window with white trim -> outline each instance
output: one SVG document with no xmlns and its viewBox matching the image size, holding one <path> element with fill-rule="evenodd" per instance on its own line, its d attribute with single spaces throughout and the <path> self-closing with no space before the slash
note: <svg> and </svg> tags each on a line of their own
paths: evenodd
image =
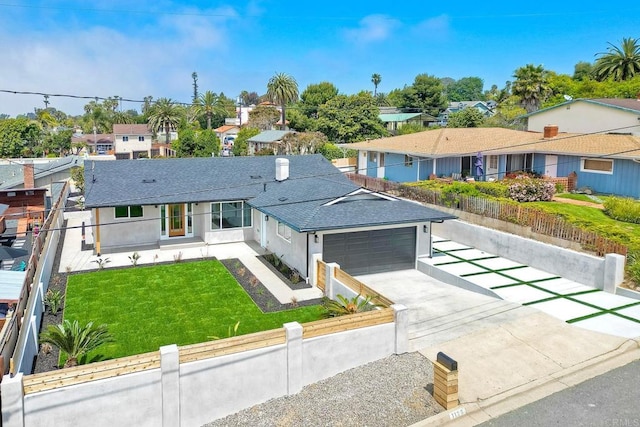
<svg viewBox="0 0 640 427">
<path fill-rule="evenodd" d="M 411 156 L 407 155 L 405 155 L 404 162 L 404 166 L 407 167 L 412 167 L 413 163 L 413 159 Z"/>
<path fill-rule="evenodd" d="M 286 225 L 284 223 L 278 222 L 277 227 L 277 234 L 284 239 L 290 242 L 291 240 L 291 228 L 290 228 Z"/>
<path fill-rule="evenodd" d="M 143 217 L 143 209 L 141 205 L 133 205 L 129 206 L 119 206 L 115 207 L 115 218 L 130 218 Z"/>
<path fill-rule="evenodd" d="M 581 172 L 587 172 L 605 174 L 613 174 L 613 159 L 591 158 L 581 158 Z"/>
<path fill-rule="evenodd" d="M 369 161 L 372 162 L 376 162 L 376 152 L 370 151 L 369 154 Z"/>
<path fill-rule="evenodd" d="M 214 230 L 234 228 L 251 227 L 251 207 L 243 201 L 232 201 L 230 202 L 217 202 L 211 203 L 211 229 Z"/>
</svg>

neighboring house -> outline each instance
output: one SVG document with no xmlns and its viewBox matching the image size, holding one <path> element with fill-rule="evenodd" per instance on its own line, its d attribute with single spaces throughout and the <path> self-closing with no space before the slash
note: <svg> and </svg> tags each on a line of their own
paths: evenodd
<svg viewBox="0 0 640 427">
<path fill-rule="evenodd" d="M 77 166 L 82 166 L 83 162 L 81 157 L 77 156 L 68 156 L 61 158 L 17 159 L 0 162 L 0 190 L 10 189 L 33 188 L 44 188 L 51 191 L 52 183 L 68 180 L 71 175 L 71 169 Z"/>
<path fill-rule="evenodd" d="M 630 135 L 582 134 L 558 134 L 558 127 L 547 127 L 544 134 L 500 128 L 446 128 L 351 144 L 348 148 L 358 150 L 358 173 L 399 182 L 410 182 L 429 179 L 432 174 L 439 177 L 456 175 L 473 176 L 477 179 L 502 179 L 508 172 L 531 171 L 551 177 L 566 177 L 575 171 L 578 187 L 588 187 L 597 192 L 640 198 L 640 137 Z M 475 173 L 476 156 L 479 151 L 483 156 L 483 175 L 478 177 Z"/>
<path fill-rule="evenodd" d="M 82 142 L 86 143 L 86 152 L 90 154 L 114 154 L 114 143 L 112 134 L 87 134 L 77 133 L 72 136 L 72 144 Z"/>
<path fill-rule="evenodd" d="M 194 158 L 134 161 L 96 162 L 86 169 L 86 206 L 91 209 L 95 250 L 97 254 L 130 247 L 151 246 L 200 240 L 209 244 L 254 241 L 266 250 L 276 254 L 304 277 L 314 274 L 314 258 L 320 256 L 327 262 L 335 261 L 352 274 L 357 274 L 415 268 L 418 256 L 429 256 L 431 252 L 431 222 L 438 222 L 455 217 L 422 205 L 360 188 L 343 175 L 321 155 L 279 156 Z"/>
<path fill-rule="evenodd" d="M 151 152 L 152 146 L 153 133 L 146 124 L 113 124 L 113 131 L 116 159 L 127 159 L 148 158 L 153 157 Z"/>
<path fill-rule="evenodd" d="M 640 99 L 576 99 L 531 113 L 524 116 L 527 120 L 527 130 L 532 131 L 542 132 L 545 126 L 556 125 L 563 131 L 574 133 L 624 133 L 640 135 Z"/>
<path fill-rule="evenodd" d="M 225 118 L 225 125 L 232 125 L 239 126 L 246 125 L 249 121 L 250 116 L 250 112 L 258 106 L 263 106 L 276 108 L 281 114 L 281 106 L 275 104 L 271 102 L 266 101 L 260 103 L 257 105 L 242 106 L 236 107 L 236 118 Z M 277 126 L 281 125 L 281 118 L 275 125 Z"/>
<path fill-rule="evenodd" d="M 239 133 L 240 129 L 240 127 L 236 125 L 224 125 L 214 129 L 214 131 L 219 139 L 221 144 L 223 144 L 225 140 L 225 137 L 230 136 L 235 136 Z"/>
<path fill-rule="evenodd" d="M 417 112 L 412 113 L 394 112 L 387 112 L 383 113 L 381 112 L 378 116 L 385 126 L 388 131 L 393 134 L 396 134 L 399 129 L 406 124 L 416 124 L 424 127 L 428 127 L 432 123 L 436 121 L 436 118 L 428 114 Z"/>
<path fill-rule="evenodd" d="M 271 149 L 275 155 L 277 149 L 277 145 L 281 144 L 283 137 L 290 133 L 296 133 L 292 131 L 272 130 L 264 131 L 254 136 L 247 140 L 247 147 L 248 155 L 252 156 L 257 152 L 264 149 Z"/>
<path fill-rule="evenodd" d="M 448 107 L 439 115 L 437 120 L 437 124 L 441 126 L 447 126 L 448 120 L 450 114 L 459 112 L 466 108 L 475 108 L 479 111 L 486 117 L 490 117 L 494 115 L 495 103 L 492 101 L 484 102 L 486 101 L 461 101 L 459 102 L 450 102 Z"/>
</svg>

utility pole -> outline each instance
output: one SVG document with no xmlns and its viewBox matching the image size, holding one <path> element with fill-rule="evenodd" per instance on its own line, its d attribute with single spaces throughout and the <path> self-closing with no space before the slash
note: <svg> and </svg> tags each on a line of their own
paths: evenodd
<svg viewBox="0 0 640 427">
<path fill-rule="evenodd" d="M 46 95 L 45 93 L 44 97 L 45 111 L 48 107 L 49 103 L 48 98 L 49 100 L 49 95 Z"/>
<path fill-rule="evenodd" d="M 198 76 L 197 72 L 194 71 L 192 74 L 193 84 L 193 104 L 196 104 L 198 99 L 198 83 L 197 85 Z"/>
</svg>

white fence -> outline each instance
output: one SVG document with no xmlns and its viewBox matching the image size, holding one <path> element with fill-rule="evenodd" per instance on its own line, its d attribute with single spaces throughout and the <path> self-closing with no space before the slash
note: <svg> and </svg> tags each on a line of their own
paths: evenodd
<svg viewBox="0 0 640 427">
<path fill-rule="evenodd" d="M 150 426 L 198 426 L 274 398 L 297 393 L 305 386 L 330 377 L 346 370 L 395 354 L 405 353 L 408 349 L 408 310 L 400 304 L 389 308 L 302 324 L 295 322 L 285 324 L 281 329 L 182 347 L 174 345 L 163 347 L 157 352 L 35 375 L 18 374 L 1 382 L 3 427 L 32 427 L 56 425 L 90 425 L 94 427 L 121 425 Z M 328 289 L 348 291 L 348 286 L 339 282 L 330 271 Z M 326 269 L 336 269 L 336 264 L 328 264 Z"/>
</svg>

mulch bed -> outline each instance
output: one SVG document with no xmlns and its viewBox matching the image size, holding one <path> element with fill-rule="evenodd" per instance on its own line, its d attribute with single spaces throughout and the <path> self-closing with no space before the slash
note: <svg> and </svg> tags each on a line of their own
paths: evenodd
<svg viewBox="0 0 640 427">
<path fill-rule="evenodd" d="M 261 310 L 265 313 L 287 310 L 302 306 L 308 306 L 321 304 L 322 300 L 321 298 L 289 303 L 281 304 L 271 293 L 244 265 L 239 259 L 219 260 L 229 271 Z"/>
<path fill-rule="evenodd" d="M 309 284 L 307 284 L 305 280 L 300 280 L 295 283 L 293 282 L 287 277 L 270 262 L 267 260 L 265 255 L 261 255 L 256 257 L 275 274 L 292 290 L 297 290 L 304 289 L 313 287 Z"/>
</svg>

